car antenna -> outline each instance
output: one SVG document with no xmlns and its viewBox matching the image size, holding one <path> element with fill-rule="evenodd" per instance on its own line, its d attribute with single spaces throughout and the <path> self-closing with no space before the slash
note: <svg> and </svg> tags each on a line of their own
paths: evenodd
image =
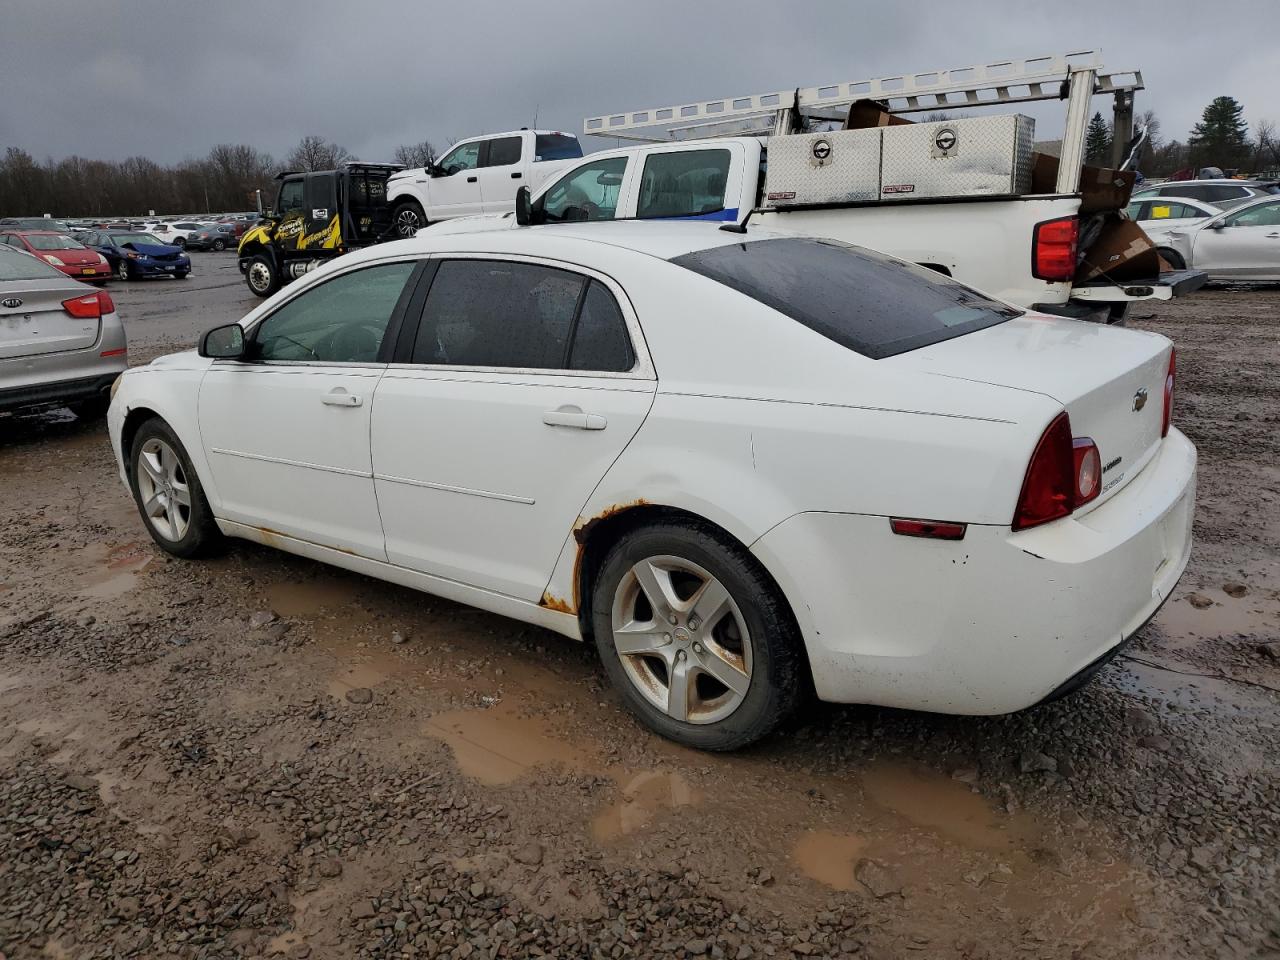
<svg viewBox="0 0 1280 960">
<path fill-rule="evenodd" d="M 754 208 L 748 210 L 746 215 L 741 222 L 725 223 L 718 228 L 723 231 L 739 234 L 743 234 L 747 233 L 747 222 L 754 211 Z"/>
</svg>

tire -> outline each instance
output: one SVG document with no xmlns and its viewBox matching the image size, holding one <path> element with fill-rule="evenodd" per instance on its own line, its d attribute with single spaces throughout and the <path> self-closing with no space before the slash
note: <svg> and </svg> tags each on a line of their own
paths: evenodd
<svg viewBox="0 0 1280 960">
<path fill-rule="evenodd" d="M 276 292 L 280 286 L 280 277 L 279 272 L 272 258 L 265 254 L 259 254 L 251 260 L 245 272 L 246 282 L 251 292 L 262 298 L 267 298 Z"/>
<path fill-rule="evenodd" d="M 398 204 L 393 211 L 392 220 L 397 237 L 402 239 L 414 236 L 417 230 L 429 225 L 422 207 L 415 200 L 405 200 Z"/>
<path fill-rule="evenodd" d="M 123 258 L 117 262 L 116 273 L 117 278 L 122 281 L 129 281 L 135 278 L 130 268 L 127 260 Z"/>
<path fill-rule="evenodd" d="M 84 421 L 91 421 L 101 419 L 106 415 L 110 402 L 108 398 L 103 396 L 73 402 L 66 404 L 77 418 Z"/>
<path fill-rule="evenodd" d="M 610 679 L 631 711 L 656 733 L 687 746 L 714 751 L 732 751 L 765 737 L 795 710 L 803 698 L 805 671 L 803 645 L 795 621 L 772 578 L 748 552 L 717 528 L 698 522 L 664 521 L 629 532 L 609 551 L 600 569 L 592 597 L 592 622 L 599 654 Z M 699 596 L 704 603 L 717 594 L 716 586 L 728 594 L 702 624 L 697 621 Z M 663 613 L 651 600 L 656 583 L 660 595 L 674 598 Z M 686 685 L 684 698 L 671 690 L 679 669 Z M 637 652 L 619 653 L 618 636 Z M 628 632 L 615 632 L 615 625 L 639 627 Z M 638 571 L 648 571 L 646 588 Z M 732 679 L 733 687 L 716 677 Z"/>
<path fill-rule="evenodd" d="M 208 554 L 221 544 L 222 540 L 198 477 L 183 446 L 167 423 L 155 416 L 142 424 L 135 435 L 130 450 L 130 485 L 144 525 L 154 541 L 167 552 L 178 557 L 189 558 Z"/>
<path fill-rule="evenodd" d="M 189 276 L 189 271 L 185 272 L 177 272 L 173 275 L 176 279 L 181 280 L 187 279 Z"/>
<path fill-rule="evenodd" d="M 181 249 L 185 250 L 187 245 L 185 237 L 176 237 L 173 244 Z"/>
<path fill-rule="evenodd" d="M 212 250 L 216 252 L 222 252 L 226 247 L 226 243 L 220 239 L 215 239 L 212 243 Z"/>
<path fill-rule="evenodd" d="M 1181 255 L 1171 249 L 1165 248 L 1158 248 L 1157 252 L 1174 270 L 1180 270 L 1185 269 L 1185 262 Z"/>
</svg>

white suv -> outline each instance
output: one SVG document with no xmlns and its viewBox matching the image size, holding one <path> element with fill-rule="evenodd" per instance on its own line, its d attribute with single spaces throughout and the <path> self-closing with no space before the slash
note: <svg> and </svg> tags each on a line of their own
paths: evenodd
<svg viewBox="0 0 1280 960">
<path fill-rule="evenodd" d="M 523 130 L 458 141 L 435 165 L 395 173 L 386 183 L 398 236 L 411 237 L 419 229 L 437 220 L 491 213 L 504 213 L 512 210 L 518 188 L 526 185 L 535 192 L 546 179 L 583 157 L 581 146 L 575 135 L 556 131 Z"/>
</svg>

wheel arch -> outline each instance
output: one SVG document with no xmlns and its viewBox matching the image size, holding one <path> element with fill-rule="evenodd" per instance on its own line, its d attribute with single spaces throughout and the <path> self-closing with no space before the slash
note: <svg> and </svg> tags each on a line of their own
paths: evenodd
<svg viewBox="0 0 1280 960">
<path fill-rule="evenodd" d="M 198 408 L 199 385 L 205 371 L 193 369 L 169 372 L 176 382 L 168 382 L 170 377 L 151 377 L 139 371 L 125 377 L 116 404 L 122 405 L 125 412 L 120 431 L 120 455 L 125 477 L 132 482 L 132 445 L 142 425 L 154 417 L 164 422 L 181 443 L 203 488 L 210 508 L 217 516 L 221 503 L 200 436 Z"/>
</svg>

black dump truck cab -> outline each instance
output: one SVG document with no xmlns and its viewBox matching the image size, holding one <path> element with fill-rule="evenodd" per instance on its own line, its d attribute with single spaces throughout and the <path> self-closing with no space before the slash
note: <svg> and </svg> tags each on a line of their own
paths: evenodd
<svg viewBox="0 0 1280 960">
<path fill-rule="evenodd" d="M 387 179 L 403 167 L 391 164 L 349 163 L 337 170 L 309 172 L 284 172 L 278 175 L 279 186 L 274 207 L 240 239 L 239 266 L 251 291 L 263 298 L 325 261 L 353 249 L 396 238 L 387 197 Z"/>
</svg>

